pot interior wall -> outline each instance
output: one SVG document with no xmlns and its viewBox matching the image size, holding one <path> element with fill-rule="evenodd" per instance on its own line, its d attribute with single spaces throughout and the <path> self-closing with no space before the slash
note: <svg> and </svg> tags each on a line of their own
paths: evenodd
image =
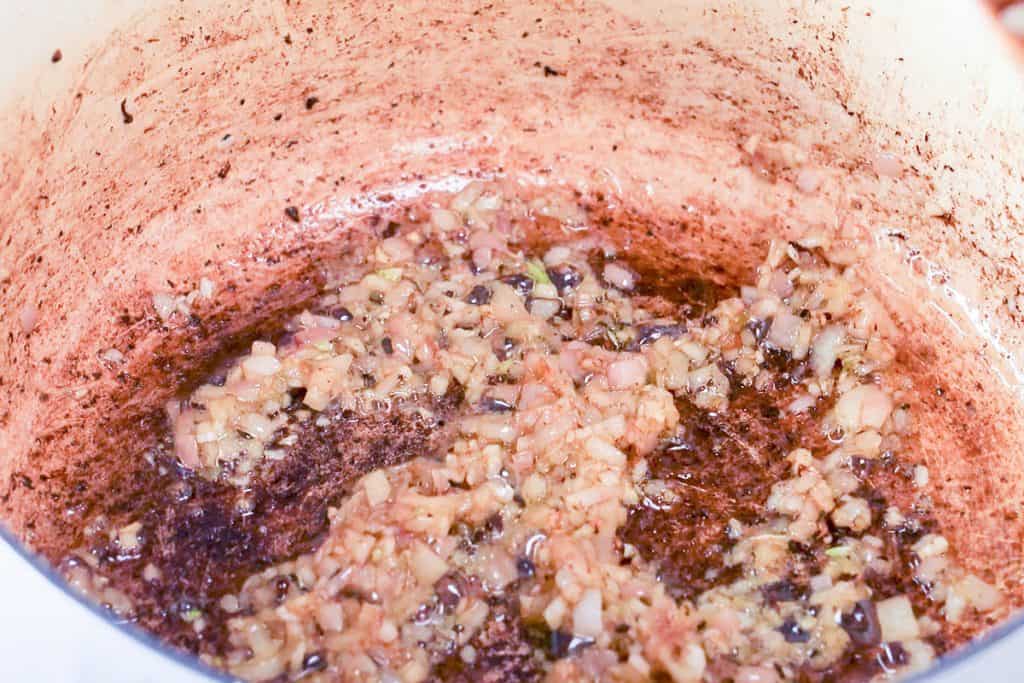
<svg viewBox="0 0 1024 683">
<path fill-rule="evenodd" d="M 934 74 L 930 53 L 886 44 L 868 55 L 865 40 L 893 36 L 894 11 L 815 9 L 798 16 L 755 2 L 638 10 L 611 3 L 500 3 L 453 12 L 415 1 L 397 7 L 314 3 L 227 3 L 146 14 L 105 41 L 94 55 L 63 60 L 67 87 L 51 99 L 15 102 L 3 118 L 12 132 L 3 153 L 2 252 L 0 383 L 0 515 L 19 537 L 54 561 L 75 544 L 82 516 L 124 514 L 144 478 L 146 452 L 158 431 L 163 403 L 244 341 L 271 333 L 269 322 L 309 300 L 322 280 L 322 265 L 359 252 L 377 216 L 429 192 L 456 188 L 472 177 L 504 177 L 524 190 L 564 193 L 590 212 L 593 225 L 628 246 L 633 259 L 657 271 L 733 285 L 750 278 L 771 237 L 792 238 L 812 226 L 834 234 L 838 244 L 866 247 L 857 269 L 891 308 L 909 390 L 919 398 L 914 453 L 931 470 L 938 514 L 966 567 L 999 584 L 1009 598 L 1001 617 L 1024 602 L 1021 575 L 1024 491 L 1016 294 L 1022 268 L 1013 255 L 1024 211 L 1009 161 L 998 155 L 1022 139 L 1010 102 L 984 99 L 984 123 L 960 103 L 937 109 L 935 94 L 905 79 Z M 203 276 L 216 282 L 218 295 L 187 323 L 164 325 L 152 306 L 154 292 L 187 293 Z M 971 58 L 996 69 L 998 48 L 988 45 Z M 909 40 L 910 48 L 950 27 L 924 27 Z M 805 169 L 821 179 L 814 192 L 796 188 Z M 106 362 L 100 354 L 111 347 L 124 353 L 124 363 Z M 284 215 L 288 205 L 301 208 L 299 223 Z M 902 83 L 898 108 L 886 90 Z M 991 158 L 967 152 L 983 143 Z"/>
</svg>

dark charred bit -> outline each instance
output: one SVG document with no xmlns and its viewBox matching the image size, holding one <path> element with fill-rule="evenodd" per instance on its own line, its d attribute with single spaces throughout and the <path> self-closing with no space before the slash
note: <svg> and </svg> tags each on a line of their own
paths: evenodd
<svg viewBox="0 0 1024 683">
<path fill-rule="evenodd" d="M 909 656 L 900 642 L 894 642 L 868 646 L 859 646 L 853 643 L 848 646 L 836 662 L 824 669 L 813 669 L 809 664 L 800 669 L 795 679 L 803 683 L 867 683 L 881 674 L 892 673 L 896 668 L 909 662 Z"/>
<path fill-rule="evenodd" d="M 489 396 L 484 396 L 478 404 L 479 408 L 485 412 L 496 413 L 510 412 L 515 408 L 513 404 L 501 399 L 496 398 Z"/>
<path fill-rule="evenodd" d="M 467 580 L 460 572 L 448 572 L 438 580 L 434 587 L 435 594 L 438 606 L 442 614 L 449 614 L 453 613 L 462 599 L 468 595 L 470 589 Z"/>
<path fill-rule="evenodd" d="M 127 111 L 126 106 L 126 98 L 123 98 L 120 104 L 120 110 L 122 115 L 122 119 L 124 124 L 131 124 L 134 120 L 134 116 Z"/>
<path fill-rule="evenodd" d="M 305 106 L 306 110 L 311 110 L 319 102 L 319 98 L 315 96 L 309 96 L 305 101 Z"/>
<path fill-rule="evenodd" d="M 533 279 L 524 274 L 519 273 L 510 275 L 501 278 L 501 282 L 510 286 L 521 296 L 525 296 L 532 292 L 534 285 Z"/>
<path fill-rule="evenodd" d="M 746 325 L 747 329 L 751 331 L 757 344 L 761 344 L 766 337 L 772 322 L 772 319 L 750 319 Z"/>
<path fill-rule="evenodd" d="M 801 600 L 806 597 L 806 592 L 797 586 L 791 580 L 786 579 L 767 584 L 761 587 L 761 591 L 767 604 L 772 605 L 784 602 L 793 602 Z"/>
<path fill-rule="evenodd" d="M 619 260 L 619 264 L 627 267 L 637 275 L 636 284 L 632 294 L 635 302 L 658 316 L 695 319 L 712 310 L 722 300 L 736 295 L 737 288 L 712 279 L 707 273 L 691 270 L 673 271 L 656 264 L 638 259 L 629 258 Z M 605 265 L 615 260 L 605 255 L 604 250 L 594 250 L 587 258 L 594 273 L 602 273 Z"/>
<path fill-rule="evenodd" d="M 470 536 L 471 543 L 475 545 L 479 545 L 496 539 L 500 537 L 504 531 L 504 521 L 500 514 L 496 512 L 486 519 L 482 525 L 471 531 Z"/>
<path fill-rule="evenodd" d="M 534 66 L 543 69 L 543 73 L 545 77 L 556 77 L 565 75 L 565 71 L 559 71 L 548 65 L 538 61 L 534 63 Z"/>
<path fill-rule="evenodd" d="M 849 636 L 852 642 L 861 646 L 870 646 L 878 644 L 881 640 L 881 628 L 874 602 L 870 600 L 860 600 L 855 605 L 851 612 L 842 614 L 840 618 L 840 624 Z"/>
<path fill-rule="evenodd" d="M 528 557 L 522 556 L 517 559 L 516 564 L 518 576 L 522 579 L 532 579 L 536 572 L 536 568 L 533 562 Z"/>
<path fill-rule="evenodd" d="M 449 257 L 439 242 L 435 239 L 431 239 L 426 241 L 416 249 L 416 261 L 422 265 L 444 266 L 449 260 Z"/>
<path fill-rule="evenodd" d="M 634 340 L 631 344 L 629 350 L 637 350 L 648 344 L 652 343 L 663 337 L 675 339 L 685 333 L 687 328 L 685 324 L 646 324 L 638 326 L 636 330 L 636 336 Z"/>
<path fill-rule="evenodd" d="M 382 232 L 382 237 L 385 239 L 389 239 L 397 234 L 400 227 L 399 223 L 395 221 L 388 221 L 385 226 Z"/>
<path fill-rule="evenodd" d="M 553 630 L 542 620 L 527 622 L 525 629 L 527 638 L 536 650 L 544 654 L 545 658 L 550 661 L 555 661 L 578 654 L 596 642 L 592 638 L 577 636 L 561 630 Z"/>
<path fill-rule="evenodd" d="M 566 290 L 575 288 L 583 281 L 583 275 L 575 268 L 569 265 L 564 265 L 547 269 L 547 274 L 556 288 L 559 294 L 563 294 Z"/>
<path fill-rule="evenodd" d="M 541 657 L 529 639 L 520 614 L 518 602 L 512 596 L 489 599 L 490 610 L 482 629 L 469 642 L 476 652 L 476 658 L 471 662 L 464 661 L 457 650 L 435 663 L 429 680 L 453 683 L 537 683 L 543 679 L 544 671 Z"/>
<path fill-rule="evenodd" d="M 466 297 L 466 302 L 472 305 L 483 305 L 489 303 L 491 299 L 491 292 L 489 288 L 484 285 L 476 285 Z"/>
<path fill-rule="evenodd" d="M 326 660 L 320 652 L 313 652 L 304 657 L 302 665 L 302 670 L 305 672 L 313 672 L 325 670 L 327 664 Z"/>
<path fill-rule="evenodd" d="M 338 306 L 329 310 L 329 314 L 336 319 L 343 322 L 351 321 L 353 319 L 353 315 L 349 309 L 343 306 Z"/>
<path fill-rule="evenodd" d="M 301 221 L 300 213 L 297 207 L 293 206 L 289 206 L 285 208 L 285 213 L 290 220 L 297 223 Z"/>
<path fill-rule="evenodd" d="M 792 618 L 785 620 L 777 629 L 783 636 L 786 642 L 793 643 L 804 643 L 810 641 L 810 634 L 803 630 Z"/>
<path fill-rule="evenodd" d="M 669 593 L 678 600 L 692 599 L 709 588 L 733 582 L 739 576 L 740 568 L 725 565 L 725 554 L 732 544 L 727 531 L 730 518 L 749 525 L 765 519 L 764 506 L 773 484 L 785 476 L 786 456 L 797 443 L 812 445 L 814 426 L 808 419 L 787 414 L 786 419 L 768 420 L 763 417 L 764 407 L 789 401 L 787 391 L 764 394 L 743 388 L 733 400 L 729 410 L 718 414 L 701 411 L 688 402 L 678 402 L 682 426 L 678 435 L 649 456 L 650 477 L 666 481 L 676 494 L 676 501 L 666 507 L 641 503 L 631 508 L 618 536 L 638 549 L 642 557 L 655 563 Z M 794 572 L 808 572 L 806 567 L 796 566 Z M 776 586 L 781 598 L 786 592 L 782 586 Z M 762 462 L 753 461 L 751 453 L 757 453 Z"/>
<path fill-rule="evenodd" d="M 51 63 L 57 63 L 61 61 L 63 56 L 61 49 L 56 49 L 51 56 Z"/>
<path fill-rule="evenodd" d="M 322 414 L 327 422 L 301 424 L 297 440 L 282 460 L 266 461 L 256 471 L 246 506 L 240 508 L 237 487 L 177 471 L 172 461 L 162 462 L 165 471 L 154 485 L 153 474 L 141 472 L 126 485 L 138 491 L 130 506 L 143 512 L 139 517 L 147 537 L 137 557 L 126 560 L 117 556 L 116 548 L 102 546 L 93 549 L 100 559 L 100 570 L 132 597 L 139 624 L 173 646 L 194 653 L 215 653 L 227 647 L 226 620 L 217 618 L 199 635 L 180 614 L 168 614 L 166 606 L 187 600 L 190 610 L 216 614 L 221 596 L 238 590 L 246 577 L 276 563 L 315 550 L 324 540 L 329 524 L 326 510 L 348 496 L 361 476 L 375 469 L 397 465 L 416 457 L 444 453 L 451 438 L 447 430 L 438 425 L 462 399 L 453 395 L 431 406 L 437 416 L 433 422 L 397 408 L 381 413 L 355 414 L 330 405 Z M 142 581 L 142 568 L 150 562 L 162 572 L 160 582 Z M 284 580 L 276 587 L 281 597 L 293 589 L 290 581 Z M 188 487 L 187 496 L 182 496 L 182 485 Z M 112 515 L 125 510 L 109 510 Z"/>
</svg>

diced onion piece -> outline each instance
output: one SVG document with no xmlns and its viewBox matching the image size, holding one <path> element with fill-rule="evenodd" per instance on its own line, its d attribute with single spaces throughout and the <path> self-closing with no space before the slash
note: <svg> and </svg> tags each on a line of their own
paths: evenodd
<svg viewBox="0 0 1024 683">
<path fill-rule="evenodd" d="M 838 527 L 847 528 L 859 533 L 865 530 L 870 526 L 872 519 L 870 507 L 865 499 L 857 497 L 848 497 L 832 512 L 831 517 L 833 521 Z"/>
<path fill-rule="evenodd" d="M 556 245 L 548 250 L 543 257 L 543 263 L 548 266 L 554 266 L 569 260 L 573 254 L 568 247 L 561 245 Z"/>
<path fill-rule="evenodd" d="M 587 589 L 573 610 L 573 633 L 578 636 L 596 639 L 603 632 L 602 619 L 602 597 L 600 591 L 596 589 Z"/>
<path fill-rule="evenodd" d="M 843 342 L 844 335 L 842 327 L 834 325 L 824 328 L 814 339 L 811 350 L 810 364 L 816 375 L 821 378 L 830 376 L 838 356 L 839 347 Z"/>
<path fill-rule="evenodd" d="M 411 568 L 420 583 L 432 587 L 449 569 L 447 562 L 426 545 L 418 542 L 411 555 Z"/>
<path fill-rule="evenodd" d="M 251 350 L 251 355 L 256 356 L 274 356 L 276 353 L 276 347 L 273 343 L 257 340 L 252 343 Z"/>
<path fill-rule="evenodd" d="M 174 444 L 176 457 L 187 467 L 193 469 L 198 468 L 200 464 L 198 445 L 194 432 L 194 422 L 191 410 L 186 410 L 176 417 L 175 424 Z"/>
<path fill-rule="evenodd" d="M 252 437 L 261 441 L 267 439 L 273 433 L 274 427 L 270 419 L 259 413 L 246 413 L 237 419 L 239 427 L 246 433 Z"/>
<path fill-rule="evenodd" d="M 614 466 L 623 466 L 626 462 L 626 454 L 611 444 L 604 440 L 597 437 L 592 437 L 586 441 L 585 447 L 587 454 L 596 459 Z"/>
<path fill-rule="evenodd" d="M 613 286 L 626 291 L 631 291 L 636 286 L 636 278 L 632 271 L 616 263 L 612 262 L 605 265 L 602 273 L 604 281 Z"/>
<path fill-rule="evenodd" d="M 281 367 L 281 363 L 273 356 L 259 355 L 254 355 L 245 359 L 242 363 L 242 367 L 243 371 L 248 378 L 257 380 L 267 376 L 275 374 Z"/>
<path fill-rule="evenodd" d="M 338 330 L 325 327 L 313 327 L 304 329 L 295 335 L 295 341 L 300 345 L 307 345 L 316 346 L 322 343 L 331 341 L 339 335 Z"/>
<path fill-rule="evenodd" d="M 523 301 L 513 288 L 500 282 L 491 284 L 490 312 L 499 323 L 507 323 L 524 318 L 527 314 Z"/>
<path fill-rule="evenodd" d="M 792 401 L 787 407 L 787 411 L 794 413 L 805 413 L 817 404 L 817 399 L 813 396 L 809 394 L 803 394 Z"/>
<path fill-rule="evenodd" d="M 344 612 L 341 604 L 336 602 L 325 602 L 318 607 L 316 616 L 317 622 L 324 631 L 331 632 L 340 632 L 344 627 Z"/>
<path fill-rule="evenodd" d="M 558 629 L 561 625 L 567 612 L 567 607 L 565 602 L 561 597 L 557 597 L 543 610 L 543 616 L 545 621 L 551 629 Z"/>
<path fill-rule="evenodd" d="M 461 221 L 458 215 L 453 211 L 437 208 L 431 211 L 431 222 L 437 229 L 443 232 L 448 232 L 454 230 L 459 227 Z"/>
<path fill-rule="evenodd" d="M 768 343 L 780 349 L 788 351 L 792 351 L 796 346 L 802 321 L 798 316 L 785 312 L 780 312 L 774 319 L 767 338 Z"/>
<path fill-rule="evenodd" d="M 175 299 L 171 294 L 161 292 L 153 295 L 153 305 L 159 317 L 165 321 L 169 319 L 176 309 L 177 304 Z"/>
<path fill-rule="evenodd" d="M 969 574 L 955 584 L 954 589 L 959 594 L 973 607 L 981 611 L 990 611 L 1002 603 L 1002 595 L 998 589 L 972 574 Z"/>
<path fill-rule="evenodd" d="M 152 582 L 159 581 L 162 577 L 162 573 L 160 569 L 151 563 L 147 563 L 143 570 L 143 579 L 148 582 Z"/>
<path fill-rule="evenodd" d="M 893 406 L 891 398 L 879 388 L 873 385 L 864 384 L 858 386 L 843 394 L 838 400 L 834 409 L 835 417 L 840 426 L 849 432 L 854 433 L 865 427 L 869 427 L 877 430 L 881 428 L 892 411 Z"/>
<path fill-rule="evenodd" d="M 535 316 L 545 319 L 549 319 L 558 314 L 561 309 L 561 302 L 553 298 L 533 298 L 530 303 L 530 312 Z"/>
<path fill-rule="evenodd" d="M 648 368 L 646 360 L 642 356 L 634 355 L 610 363 L 607 372 L 608 381 L 610 389 L 625 389 L 640 386 L 646 381 Z"/>
<path fill-rule="evenodd" d="M 929 644 L 920 640 L 902 642 L 902 644 L 910 660 L 909 665 L 901 671 L 901 674 L 908 674 L 912 672 L 921 671 L 928 668 L 933 662 L 935 658 L 935 652 L 933 647 Z"/>
<path fill-rule="evenodd" d="M 415 254 L 412 245 L 403 237 L 397 236 L 383 240 L 378 247 L 378 253 L 386 263 L 400 263 L 412 260 Z"/>
<path fill-rule="evenodd" d="M 915 543 L 912 549 L 921 559 L 940 556 L 946 553 L 949 547 L 949 543 L 942 535 L 934 534 L 927 534 Z"/>
<path fill-rule="evenodd" d="M 391 487 L 386 473 L 381 470 L 376 470 L 366 475 L 363 479 L 363 485 L 368 501 L 374 506 L 387 501 L 391 494 Z"/>
<path fill-rule="evenodd" d="M 473 250 L 472 255 L 472 260 L 475 268 L 480 271 L 486 270 L 490 265 L 493 259 L 493 250 L 489 247 L 480 247 Z"/>
<path fill-rule="evenodd" d="M 782 299 L 786 299 L 793 293 L 794 287 L 786 272 L 782 270 L 773 271 L 769 280 L 769 288 Z"/>
<path fill-rule="evenodd" d="M 515 560 L 500 546 L 490 546 L 478 551 L 479 575 L 482 580 L 484 589 L 489 592 L 495 592 L 503 589 L 518 578 L 518 571 Z"/>
<path fill-rule="evenodd" d="M 875 603 L 883 640 L 887 642 L 912 640 L 918 638 L 920 634 L 918 623 L 909 600 L 904 594 Z"/>
<path fill-rule="evenodd" d="M 139 548 L 139 540 L 138 536 L 139 532 L 142 528 L 142 523 L 137 521 L 120 528 L 118 532 L 118 544 L 124 551 L 133 551 Z"/>
</svg>

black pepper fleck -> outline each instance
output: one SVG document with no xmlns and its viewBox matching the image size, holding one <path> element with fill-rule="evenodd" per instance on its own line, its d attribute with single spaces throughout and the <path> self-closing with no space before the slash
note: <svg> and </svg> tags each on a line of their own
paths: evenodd
<svg viewBox="0 0 1024 683">
<path fill-rule="evenodd" d="M 300 222 L 300 214 L 298 208 L 294 206 L 289 206 L 285 208 L 285 213 L 289 219 L 295 222 Z"/>
</svg>

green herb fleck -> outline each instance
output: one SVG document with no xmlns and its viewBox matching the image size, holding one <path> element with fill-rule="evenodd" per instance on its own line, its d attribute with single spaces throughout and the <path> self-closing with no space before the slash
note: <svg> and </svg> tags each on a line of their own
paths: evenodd
<svg viewBox="0 0 1024 683">
<path fill-rule="evenodd" d="M 843 558 L 848 556 L 850 552 L 850 547 L 846 546 L 834 546 L 836 547 L 829 548 L 824 551 L 826 555 L 831 558 Z"/>
<path fill-rule="evenodd" d="M 537 284 L 552 284 L 550 277 L 549 277 L 543 264 L 540 260 L 535 259 L 527 262 L 526 267 L 526 274 Z"/>
<path fill-rule="evenodd" d="M 202 612 L 197 608 L 191 608 L 183 613 L 182 616 L 183 620 L 190 623 L 195 621 L 202 616 Z"/>
</svg>

